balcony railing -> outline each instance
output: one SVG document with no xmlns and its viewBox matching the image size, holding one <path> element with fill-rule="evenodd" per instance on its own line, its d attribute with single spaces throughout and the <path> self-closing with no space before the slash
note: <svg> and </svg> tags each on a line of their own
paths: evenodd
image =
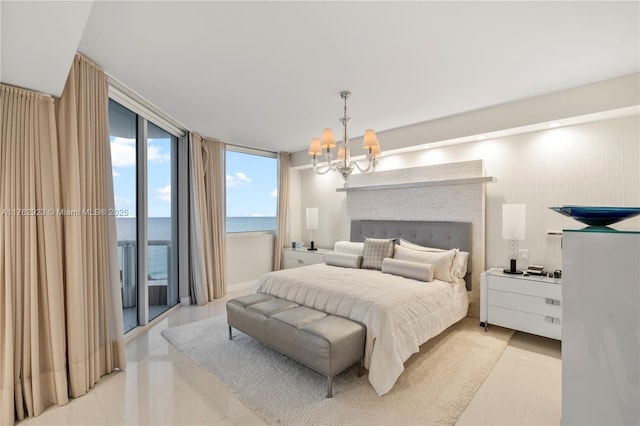
<svg viewBox="0 0 640 426">
<path fill-rule="evenodd" d="M 135 240 L 118 240 L 118 250 L 122 249 L 121 255 L 122 261 L 120 277 L 121 281 L 123 307 L 127 308 L 135 306 L 137 301 L 137 270 L 136 268 L 137 244 Z M 161 304 L 156 302 L 162 299 L 164 304 L 168 303 L 167 292 L 167 284 L 170 276 L 172 276 L 171 263 L 171 240 L 148 240 L 148 246 L 166 246 L 166 254 L 167 276 L 164 280 L 149 280 L 153 287 L 162 287 L 154 290 L 154 293 L 164 293 L 161 295 L 150 294 L 150 305 L 155 304 Z"/>
</svg>

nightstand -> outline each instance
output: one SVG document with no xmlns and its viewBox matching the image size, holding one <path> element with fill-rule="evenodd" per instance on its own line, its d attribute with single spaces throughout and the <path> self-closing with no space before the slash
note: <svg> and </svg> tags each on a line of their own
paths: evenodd
<svg viewBox="0 0 640 426">
<path fill-rule="evenodd" d="M 501 269 L 494 269 L 481 274 L 481 308 L 480 319 L 486 330 L 489 324 L 493 324 L 559 340 L 561 339 L 562 317 L 562 288 L 560 279 L 529 275 L 512 275 L 503 273 Z"/>
<path fill-rule="evenodd" d="M 330 251 L 326 249 L 318 249 L 314 251 L 308 250 L 305 248 L 284 248 L 282 253 L 283 263 L 283 268 L 287 269 L 315 264 L 324 262 L 324 254 Z"/>
</svg>

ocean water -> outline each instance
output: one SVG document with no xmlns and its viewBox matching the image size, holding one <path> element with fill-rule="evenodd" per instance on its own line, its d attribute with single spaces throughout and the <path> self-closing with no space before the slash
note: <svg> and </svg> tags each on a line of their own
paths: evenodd
<svg viewBox="0 0 640 426">
<path fill-rule="evenodd" d="M 149 241 L 152 243 L 148 249 L 148 274 L 151 279 L 167 279 L 167 247 L 171 242 L 171 218 L 161 217 L 163 218 L 153 217 L 148 219 L 147 228 Z M 266 231 L 271 231 L 275 230 L 276 224 L 276 217 L 227 217 L 226 223 L 227 233 Z M 134 244 L 136 237 L 136 217 L 116 217 L 119 246 L 125 241 L 130 241 Z M 123 251 L 121 246 L 118 251 L 120 269 L 122 270 L 123 264 Z"/>
<path fill-rule="evenodd" d="M 274 231 L 276 227 L 276 217 L 226 217 L 226 229 L 227 233 L 264 231 Z"/>
</svg>

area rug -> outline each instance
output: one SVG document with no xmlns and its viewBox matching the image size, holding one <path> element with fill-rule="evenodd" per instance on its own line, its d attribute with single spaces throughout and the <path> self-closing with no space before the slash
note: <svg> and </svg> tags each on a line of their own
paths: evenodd
<svg viewBox="0 0 640 426">
<path fill-rule="evenodd" d="M 513 332 L 496 326 L 485 334 L 477 319 L 465 318 L 435 338 L 422 345 L 419 352 L 406 361 L 405 370 L 389 393 L 379 398 L 365 376 L 357 377 L 357 367 L 352 367 L 333 379 L 333 399 L 326 398 L 326 377 L 282 355 L 239 331 L 234 330 L 234 339 L 229 341 L 225 316 L 217 316 L 162 331 L 162 335 L 193 361 L 218 379 L 228 390 L 270 424 L 454 424 L 460 416 L 503 352 Z"/>
</svg>

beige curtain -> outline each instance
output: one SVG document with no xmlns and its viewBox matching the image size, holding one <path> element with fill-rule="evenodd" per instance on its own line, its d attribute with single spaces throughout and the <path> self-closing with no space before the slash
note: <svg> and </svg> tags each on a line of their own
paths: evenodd
<svg viewBox="0 0 640 426">
<path fill-rule="evenodd" d="M 56 106 L 50 97 L 2 85 L 0 89 L 0 345 L 0 423 L 9 425 L 28 416 L 38 416 L 48 405 L 68 403 L 68 395 L 75 397 L 84 394 L 104 374 L 125 366 L 121 302 L 117 263 L 115 218 L 108 215 L 108 208 L 114 208 L 107 117 L 107 88 L 104 72 L 79 55 L 74 62 L 62 98 Z"/>
<path fill-rule="evenodd" d="M 277 221 L 274 245 L 273 271 L 282 269 L 282 248 L 289 244 L 288 230 L 287 226 L 289 194 L 289 181 L 290 153 L 280 152 L 277 157 L 278 165 L 278 178 Z"/>
<path fill-rule="evenodd" d="M 62 263 L 62 219 L 55 214 L 61 207 L 59 172 L 59 156 L 55 127 L 54 102 L 52 98 L 24 90 L 0 85 L 1 124 L 0 129 L 0 386 L 0 424 L 11 425 L 17 419 L 40 414 L 47 405 L 68 403 L 67 386 L 64 303 L 64 289 Z"/>
<path fill-rule="evenodd" d="M 70 396 L 75 397 L 85 394 L 104 374 L 125 366 L 122 306 L 117 255 L 117 240 L 115 216 L 108 214 L 114 207 L 114 201 L 108 120 L 108 87 L 106 77 L 102 69 L 81 55 L 76 55 L 62 95 L 56 106 L 58 137 L 60 149 L 60 162 L 63 208 L 73 211 L 89 212 L 78 216 L 64 215 L 63 220 L 64 235 L 63 258 L 65 285 L 67 344 Z"/>
<path fill-rule="evenodd" d="M 190 181 L 192 192 L 190 199 L 190 224 L 191 292 L 192 302 L 201 305 L 215 299 L 223 297 L 226 293 L 226 231 L 225 190 L 226 186 L 225 169 L 225 144 L 219 141 L 202 137 L 195 133 L 190 133 Z"/>
</svg>

